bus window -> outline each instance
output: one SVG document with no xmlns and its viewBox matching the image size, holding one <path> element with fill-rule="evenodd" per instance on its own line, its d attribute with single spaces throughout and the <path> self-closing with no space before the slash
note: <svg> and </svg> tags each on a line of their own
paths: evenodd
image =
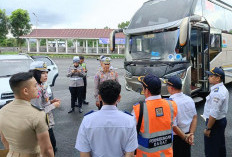
<svg viewBox="0 0 232 157">
<path fill-rule="evenodd" d="M 221 35 L 219 34 L 212 34 L 210 35 L 211 47 L 213 49 L 220 49 L 221 47 Z"/>
<path fill-rule="evenodd" d="M 142 40 L 140 39 L 136 39 L 137 49 L 137 51 L 142 51 Z"/>
<path fill-rule="evenodd" d="M 222 44 L 221 39 L 221 35 L 219 34 L 210 34 L 210 52 L 209 50 L 210 56 L 210 61 L 212 60 L 220 53 L 221 49 L 221 42 Z"/>
</svg>

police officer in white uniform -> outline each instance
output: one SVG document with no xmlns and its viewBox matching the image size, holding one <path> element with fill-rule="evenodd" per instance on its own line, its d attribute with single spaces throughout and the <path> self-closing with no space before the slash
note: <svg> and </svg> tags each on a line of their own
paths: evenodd
<svg viewBox="0 0 232 157">
<path fill-rule="evenodd" d="M 204 130 L 205 154 L 206 157 L 224 157 L 226 156 L 225 135 L 225 130 L 227 123 L 226 115 L 228 110 L 229 93 L 225 86 L 224 85 L 225 75 L 223 69 L 216 67 L 211 70 L 206 72 L 209 75 L 208 80 L 209 78 L 209 83 L 213 85 L 211 88 L 210 94 L 206 97 L 206 104 L 205 102 L 203 117 L 206 118 L 206 129 Z"/>
<path fill-rule="evenodd" d="M 190 157 L 191 155 L 191 145 L 193 145 L 194 139 L 194 133 L 196 129 L 197 123 L 197 114 L 195 106 L 195 104 L 192 98 L 186 95 L 181 91 L 182 89 L 182 82 L 180 78 L 176 76 L 172 76 L 174 77 L 169 78 L 167 82 L 167 89 L 170 94 L 171 94 L 170 99 L 171 99 L 176 102 L 177 106 L 177 110 L 178 110 L 176 118 L 174 122 L 174 126 L 173 128 L 174 132 L 173 151 L 173 156 L 176 157 Z"/>
<path fill-rule="evenodd" d="M 99 91 L 99 99 L 103 101 L 103 105 L 100 111 L 95 111 L 97 112 L 92 111 L 85 116 L 80 126 L 78 134 L 75 148 L 79 150 L 81 157 L 87 156 L 96 157 L 120 157 L 124 156 L 129 157 L 133 156 L 134 150 L 138 147 L 136 127 L 136 124 L 133 116 L 118 110 L 115 104 L 120 100 L 121 96 L 120 97 L 121 85 L 117 81 L 111 80 L 107 80 L 100 84 Z"/>
<path fill-rule="evenodd" d="M 83 77 L 87 76 L 86 75 L 86 73 L 84 71 L 83 67 L 79 65 L 80 61 L 80 60 L 79 56 L 74 56 L 73 59 L 73 64 L 69 66 L 67 77 L 71 78 L 70 79 L 69 88 L 71 95 L 71 108 L 69 112 L 67 113 L 71 113 L 75 111 L 75 106 L 78 107 L 79 107 L 79 112 L 81 113 L 83 112 L 82 105 L 83 99 L 82 101 L 83 95 L 82 97 L 83 93 L 84 84 Z M 78 98 L 78 105 L 76 106 L 75 104 L 77 100 Z"/>
</svg>

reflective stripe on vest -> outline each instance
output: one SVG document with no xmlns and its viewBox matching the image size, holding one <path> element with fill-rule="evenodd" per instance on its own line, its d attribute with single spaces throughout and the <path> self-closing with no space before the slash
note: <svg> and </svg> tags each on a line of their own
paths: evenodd
<svg viewBox="0 0 232 157">
<path fill-rule="evenodd" d="M 168 149 L 168 148 L 172 147 L 172 129 L 174 110 L 172 104 L 169 100 L 168 103 L 170 108 L 171 118 L 171 129 L 157 132 L 153 133 L 149 133 L 149 122 L 148 111 L 146 103 L 144 103 L 144 112 L 143 116 L 144 120 L 144 133 L 141 133 L 141 131 L 138 135 L 138 141 L 139 145 L 138 149 L 139 149 L 142 151 L 150 153 L 156 152 L 162 150 Z"/>
</svg>

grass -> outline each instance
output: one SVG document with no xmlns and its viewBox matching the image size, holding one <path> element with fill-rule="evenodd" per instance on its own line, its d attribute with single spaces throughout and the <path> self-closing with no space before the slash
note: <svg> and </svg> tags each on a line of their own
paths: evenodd
<svg viewBox="0 0 232 157">
<path fill-rule="evenodd" d="M 110 56 L 108 57 L 115 58 L 123 58 L 125 57 L 124 54 L 57 54 L 53 53 L 55 54 L 49 53 L 50 54 L 44 53 L 28 53 L 28 55 L 33 56 L 39 56 L 43 55 L 53 58 L 72 58 L 74 56 L 82 55 L 86 58 L 97 58 L 101 55 Z M 18 52 L 1 52 L 0 55 L 9 55 L 18 54 Z"/>
<path fill-rule="evenodd" d="M 0 52 L 0 55 L 11 55 L 18 54 L 18 52 Z"/>
</svg>

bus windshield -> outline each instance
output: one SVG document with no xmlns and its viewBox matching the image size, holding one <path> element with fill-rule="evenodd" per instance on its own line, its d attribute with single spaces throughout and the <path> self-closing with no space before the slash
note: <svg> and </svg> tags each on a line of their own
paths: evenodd
<svg viewBox="0 0 232 157">
<path fill-rule="evenodd" d="M 142 35 L 131 36 L 130 41 L 130 51 L 133 59 L 136 60 L 147 59 L 165 61 L 179 61 L 186 60 L 185 54 L 184 54 L 182 49 L 179 48 L 178 38 L 179 36 L 179 29 L 176 29 L 178 30 L 163 32 L 150 34 Z"/>
<path fill-rule="evenodd" d="M 156 25 L 158 25 L 182 19 L 185 17 L 190 16 L 191 12 L 191 8 L 193 3 L 193 0 L 151 0 L 149 1 L 144 3 L 144 4 L 136 13 L 133 17 L 129 26 L 128 29 L 134 29 Z"/>
</svg>

